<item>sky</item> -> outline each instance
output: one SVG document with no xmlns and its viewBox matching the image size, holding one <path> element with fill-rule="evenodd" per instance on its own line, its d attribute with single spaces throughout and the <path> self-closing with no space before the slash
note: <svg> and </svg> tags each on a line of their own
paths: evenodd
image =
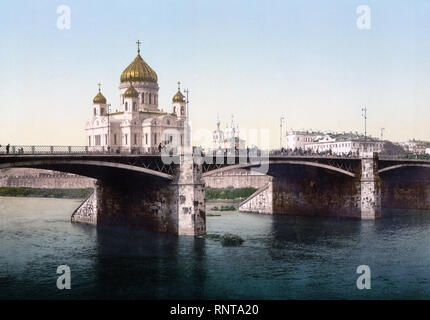
<svg viewBox="0 0 430 320">
<path fill-rule="evenodd" d="M 381 129 L 385 127 L 384 138 L 396 141 L 404 141 L 412 138 L 430 140 L 430 0 L 403 1 L 395 0 L 360 1 L 346 0 L 276 0 L 158 1 L 18 0 L 1 3 L 0 15 L 0 144 L 29 145 L 85 145 L 84 123 L 92 116 L 92 100 L 97 93 L 97 83 L 102 82 L 102 91 L 115 110 L 119 104 L 119 75 L 136 56 L 136 41 L 140 39 L 143 59 L 157 72 L 159 81 L 159 107 L 171 112 L 171 100 L 177 89 L 177 80 L 190 90 L 190 114 L 194 132 L 215 130 L 218 116 L 223 129 L 233 115 L 245 135 L 250 129 L 269 130 L 271 147 L 279 147 L 280 117 L 286 118 L 284 128 L 299 130 L 303 129 L 364 132 L 364 122 L 361 109 L 367 107 L 367 133 L 379 138 Z M 67 5 L 71 10 L 70 29 L 58 29 L 57 7 Z M 359 29 L 357 22 L 361 15 L 356 8 L 366 4 L 370 10 L 370 29 Z M 206 144 L 198 138 L 194 137 L 194 144 Z"/>
</svg>

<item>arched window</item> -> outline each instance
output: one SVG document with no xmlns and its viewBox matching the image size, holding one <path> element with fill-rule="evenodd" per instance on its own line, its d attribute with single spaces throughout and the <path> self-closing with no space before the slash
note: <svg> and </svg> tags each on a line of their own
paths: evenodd
<svg viewBox="0 0 430 320">
<path fill-rule="evenodd" d="M 141 96 L 141 103 L 144 104 L 145 103 L 144 100 L 144 93 L 142 93 Z"/>
<path fill-rule="evenodd" d="M 125 111 L 128 111 L 128 102 L 125 102 Z"/>
<path fill-rule="evenodd" d="M 94 108 L 94 116 L 96 116 L 96 108 Z"/>
<path fill-rule="evenodd" d="M 184 106 L 181 106 L 181 115 L 184 115 Z"/>
<path fill-rule="evenodd" d="M 174 105 L 173 109 L 173 113 L 176 113 L 176 107 Z"/>
<path fill-rule="evenodd" d="M 170 125 L 170 120 L 167 120 L 167 125 Z"/>
<path fill-rule="evenodd" d="M 152 95 L 153 94 L 149 93 L 149 104 L 152 104 Z"/>
<path fill-rule="evenodd" d="M 122 95 L 122 103 L 124 103 L 124 95 Z"/>
<path fill-rule="evenodd" d="M 104 109 L 102 106 L 100 113 L 100 115 L 104 115 Z"/>
<path fill-rule="evenodd" d="M 136 111 L 136 103 L 134 100 L 133 105 L 133 111 Z"/>
</svg>

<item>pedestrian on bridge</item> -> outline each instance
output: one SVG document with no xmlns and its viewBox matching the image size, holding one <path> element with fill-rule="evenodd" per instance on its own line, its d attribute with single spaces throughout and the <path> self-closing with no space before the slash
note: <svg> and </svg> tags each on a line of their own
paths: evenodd
<svg viewBox="0 0 430 320">
<path fill-rule="evenodd" d="M 9 154 L 10 145 L 9 143 L 6 147 L 6 153 Z"/>
</svg>

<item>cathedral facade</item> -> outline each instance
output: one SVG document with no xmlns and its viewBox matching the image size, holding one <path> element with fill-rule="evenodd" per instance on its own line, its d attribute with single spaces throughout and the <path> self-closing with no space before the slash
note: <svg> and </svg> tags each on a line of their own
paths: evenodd
<svg viewBox="0 0 430 320">
<path fill-rule="evenodd" d="M 244 149 L 246 144 L 244 140 L 240 137 L 239 125 L 235 123 L 233 115 L 232 115 L 230 127 L 226 124 L 225 131 L 221 130 L 219 117 L 216 122 L 217 129 L 213 131 L 212 135 L 213 141 L 213 146 L 212 148 L 216 150 L 221 149 Z"/>
<path fill-rule="evenodd" d="M 168 113 L 159 109 L 158 102 L 158 78 L 156 73 L 143 59 L 140 54 L 140 44 L 138 40 L 138 53 L 136 58 L 121 74 L 119 87 L 120 95 L 120 106 L 118 111 L 111 113 L 109 109 L 110 105 L 102 93 L 99 84 L 99 91 L 93 100 L 92 118 L 87 121 L 85 130 L 87 144 L 89 151 L 129 152 L 134 153 L 153 153 L 166 146 L 176 147 L 184 144 L 184 129 L 187 119 L 187 104 L 178 84 L 178 90 L 172 100 L 172 112 Z"/>
</svg>

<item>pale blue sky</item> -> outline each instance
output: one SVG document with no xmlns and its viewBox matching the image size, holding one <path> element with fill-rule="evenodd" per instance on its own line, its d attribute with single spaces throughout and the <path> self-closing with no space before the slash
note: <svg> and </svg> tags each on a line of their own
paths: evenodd
<svg viewBox="0 0 430 320">
<path fill-rule="evenodd" d="M 363 131 L 362 106 L 368 107 L 368 131 L 375 136 L 379 136 L 380 128 L 385 126 L 387 138 L 399 141 L 411 138 L 430 139 L 430 0 L 404 1 L 349 1 L 345 0 L 217 1 L 87 1 L 19 0 L 0 4 L 0 144 L 84 145 L 84 123 L 91 115 L 91 102 L 97 91 L 97 82 L 103 82 L 102 90 L 109 102 L 116 106 L 119 102 L 119 78 L 122 71 L 136 56 L 136 39 L 143 41 L 142 56 L 158 74 L 160 90 L 159 105 L 166 110 L 171 110 L 171 101 L 179 79 L 190 91 L 190 109 L 194 129 L 214 129 L 217 114 L 224 123 L 234 114 L 243 132 L 248 128 L 271 128 L 271 146 L 279 146 L 279 118 L 284 115 L 288 128 L 348 131 Z M 57 30 L 57 7 L 63 4 L 71 6 L 71 30 Z M 356 25 L 358 5 L 368 5 L 371 9 L 371 30 L 359 30 Z"/>
</svg>

